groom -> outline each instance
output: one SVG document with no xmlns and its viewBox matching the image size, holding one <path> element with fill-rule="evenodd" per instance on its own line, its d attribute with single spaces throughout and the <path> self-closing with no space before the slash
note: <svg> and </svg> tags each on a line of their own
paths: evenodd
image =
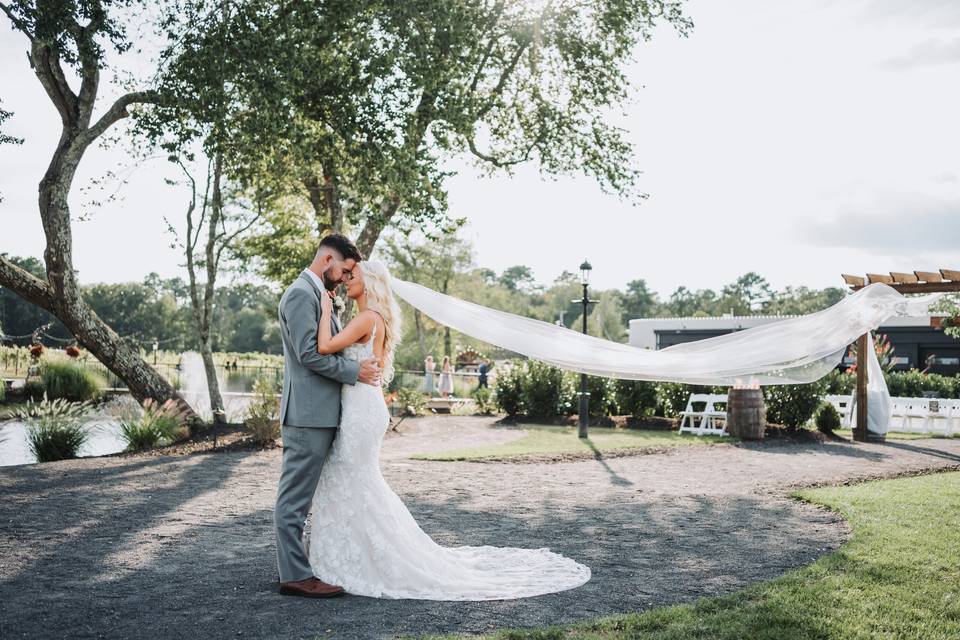
<svg viewBox="0 0 960 640">
<path fill-rule="evenodd" d="M 317 598 L 343 595 L 342 587 L 327 584 L 314 577 L 302 541 L 303 528 L 326 456 L 335 437 L 340 420 L 341 384 L 379 384 L 380 371 L 375 358 L 357 362 L 337 354 L 321 355 L 316 347 L 319 322 L 330 322 L 333 336 L 342 329 L 335 313 L 329 318 L 321 318 L 320 296 L 329 295 L 341 284 L 352 278 L 352 271 L 363 258 L 355 245 L 342 234 L 330 234 L 322 239 L 313 261 L 283 293 L 278 310 L 282 336 L 285 366 L 280 412 L 283 448 L 282 467 L 274 516 L 280 593 Z"/>
</svg>

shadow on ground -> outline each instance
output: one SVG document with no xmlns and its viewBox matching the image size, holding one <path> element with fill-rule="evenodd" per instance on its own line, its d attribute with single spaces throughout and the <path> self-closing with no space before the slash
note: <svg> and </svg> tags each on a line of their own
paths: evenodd
<svg viewBox="0 0 960 640">
<path fill-rule="evenodd" d="M 277 463 L 273 458 L 248 452 L 176 459 L 154 458 L 125 462 L 109 468 L 59 469 L 54 465 L 15 468 L 0 477 L 0 628 L 1 637 L 136 637 L 169 638 L 225 637 L 286 638 L 331 634 L 347 639 L 450 632 L 474 632 L 562 623 L 724 594 L 806 564 L 841 545 L 848 530 L 836 515 L 804 504 L 772 496 L 643 496 L 643 491 L 621 491 L 594 506 L 565 507 L 531 490 L 533 508 L 491 513 L 470 509 L 470 495 L 450 495 L 439 486 L 406 502 L 421 526 L 441 544 L 549 547 L 592 567 L 592 580 L 576 590 L 520 600 L 481 602 L 390 601 L 351 596 L 330 600 L 308 600 L 277 595 L 270 492 L 253 485 L 253 470 Z"/>
</svg>

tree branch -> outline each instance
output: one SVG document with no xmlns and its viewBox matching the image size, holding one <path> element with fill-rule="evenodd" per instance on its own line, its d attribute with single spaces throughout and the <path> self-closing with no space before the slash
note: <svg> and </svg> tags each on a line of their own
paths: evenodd
<svg viewBox="0 0 960 640">
<path fill-rule="evenodd" d="M 468 137 L 467 140 L 469 148 L 472 154 L 481 159 L 494 165 L 499 168 L 503 168 L 525 162 L 530 160 L 532 150 L 535 148 L 536 142 L 531 143 L 523 153 L 518 158 L 507 160 L 499 159 L 494 156 L 483 153 L 476 147 L 475 142 L 472 137 Z"/>
<path fill-rule="evenodd" d="M 479 119 L 486 115 L 493 107 L 495 103 L 495 99 L 502 91 L 507 81 L 515 69 L 523 53 L 529 45 L 529 41 L 521 44 L 511 61 L 501 74 L 499 79 L 496 85 L 491 92 L 487 104 L 477 112 L 476 118 Z"/>
<path fill-rule="evenodd" d="M 27 36 L 32 44 L 34 41 L 34 37 L 24 22 L 15 16 L 10 8 L 5 3 L 0 3 L 0 8 L 7 16 L 13 24 L 15 28 Z"/>
<path fill-rule="evenodd" d="M 131 92 L 118 98 L 110 108 L 101 116 L 99 120 L 81 133 L 77 140 L 89 145 L 106 131 L 113 124 L 129 115 L 127 107 L 133 104 L 155 103 L 159 102 L 159 94 L 154 90 Z"/>
<path fill-rule="evenodd" d="M 73 92 L 66 80 L 61 66 L 59 57 L 51 47 L 38 41 L 32 41 L 30 60 L 36 75 L 61 116 L 62 122 L 65 127 L 72 127 L 75 123 L 77 111 L 77 97 Z"/>
<path fill-rule="evenodd" d="M 0 255 L 0 285 L 9 289 L 17 295 L 31 303 L 54 313 L 54 292 L 49 283 L 35 276 L 7 259 L 4 255 Z"/>
</svg>

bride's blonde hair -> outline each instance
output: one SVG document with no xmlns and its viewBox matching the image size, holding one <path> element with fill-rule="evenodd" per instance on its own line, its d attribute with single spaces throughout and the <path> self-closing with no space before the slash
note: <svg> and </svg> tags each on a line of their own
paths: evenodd
<svg viewBox="0 0 960 640">
<path fill-rule="evenodd" d="M 376 311 L 382 316 L 385 325 L 384 358 L 382 373 L 382 380 L 385 385 L 394 377 L 394 355 L 396 346 L 400 343 L 402 332 L 401 320 L 402 316 L 400 308 L 390 284 L 391 276 L 385 264 L 378 260 L 366 260 L 359 265 L 362 270 L 367 299 L 367 308 Z"/>
</svg>

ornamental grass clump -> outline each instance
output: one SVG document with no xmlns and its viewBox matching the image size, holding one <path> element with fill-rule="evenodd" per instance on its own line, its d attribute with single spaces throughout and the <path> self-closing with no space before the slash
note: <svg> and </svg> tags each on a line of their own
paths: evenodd
<svg viewBox="0 0 960 640">
<path fill-rule="evenodd" d="M 143 413 L 138 418 L 128 415 L 120 419 L 120 436 L 127 443 L 126 451 L 138 451 L 169 444 L 178 439 L 185 431 L 183 426 L 187 419 L 187 414 L 171 399 L 161 404 L 149 398 L 143 402 Z"/>
<path fill-rule="evenodd" d="M 41 377 L 44 388 L 51 399 L 63 398 L 70 401 L 79 402 L 98 399 L 103 393 L 104 383 L 100 377 L 83 366 L 70 361 L 48 361 L 41 366 Z"/>
<path fill-rule="evenodd" d="M 279 411 L 280 403 L 277 393 L 276 384 L 271 382 L 266 377 L 258 377 L 255 381 L 253 387 L 254 397 L 247 409 L 247 413 L 244 423 L 245 430 L 250 433 L 256 442 L 263 444 L 276 440 L 280 435 Z"/>
<path fill-rule="evenodd" d="M 28 400 L 25 406 L 11 412 L 11 417 L 26 423 L 28 446 L 38 462 L 47 462 L 77 458 L 81 448 L 89 438 L 90 432 L 84 422 L 91 409 L 90 402 L 75 403 L 64 399 L 49 400 L 45 397 L 40 403 Z"/>
</svg>

